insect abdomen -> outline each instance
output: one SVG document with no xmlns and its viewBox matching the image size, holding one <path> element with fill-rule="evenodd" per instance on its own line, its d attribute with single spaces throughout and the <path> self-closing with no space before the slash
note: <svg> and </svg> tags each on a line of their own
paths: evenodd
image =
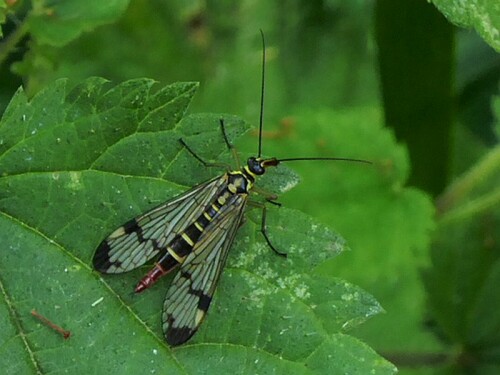
<svg viewBox="0 0 500 375">
<path fill-rule="evenodd" d="M 227 187 L 218 196 L 197 219 L 194 223 L 190 224 L 184 231 L 176 236 L 167 246 L 162 256 L 151 270 L 140 280 L 135 289 L 135 293 L 140 293 L 155 283 L 161 277 L 165 275 L 184 262 L 185 258 L 191 253 L 194 246 L 205 229 L 208 225 L 218 213 L 228 198 L 232 194 Z"/>
</svg>

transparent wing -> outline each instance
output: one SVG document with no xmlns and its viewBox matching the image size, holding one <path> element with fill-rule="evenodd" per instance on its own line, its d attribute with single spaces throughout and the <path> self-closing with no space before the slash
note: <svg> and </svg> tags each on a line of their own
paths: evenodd
<svg viewBox="0 0 500 375">
<path fill-rule="evenodd" d="M 191 224 L 203 213 L 207 206 L 213 199 L 227 185 L 227 174 L 201 184 L 173 199 L 129 221 L 109 235 L 97 248 L 93 258 L 94 269 L 104 273 L 119 273 L 129 271 L 140 266 L 155 256 L 169 244 L 176 235 L 183 232 L 185 228 Z"/>
<path fill-rule="evenodd" d="M 195 245 L 192 253 L 188 256 L 175 277 L 167 293 L 164 305 L 162 320 L 163 329 L 167 342 L 171 345 L 179 345 L 187 341 L 196 331 L 207 312 L 229 250 L 234 240 L 235 234 L 241 223 L 246 203 L 247 197 L 242 195 L 235 195 L 221 211 L 205 230 L 199 240 Z"/>
</svg>

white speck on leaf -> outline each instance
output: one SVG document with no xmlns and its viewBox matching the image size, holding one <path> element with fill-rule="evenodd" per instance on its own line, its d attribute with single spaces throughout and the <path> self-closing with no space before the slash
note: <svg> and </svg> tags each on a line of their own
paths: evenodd
<svg viewBox="0 0 500 375">
<path fill-rule="evenodd" d="M 83 184 L 81 182 L 81 172 L 76 172 L 74 171 L 69 173 L 70 180 L 67 185 L 68 188 L 74 190 L 80 190 L 84 188 Z"/>
<path fill-rule="evenodd" d="M 264 244 L 259 243 L 255 243 L 248 251 L 244 251 L 240 252 L 236 259 L 231 261 L 230 266 L 238 268 L 246 268 L 252 265 L 257 257 L 262 253 Z"/>
<path fill-rule="evenodd" d="M 294 288 L 294 292 L 296 296 L 300 299 L 304 300 L 310 298 L 311 295 L 310 294 L 306 285 L 302 283 Z"/>
<path fill-rule="evenodd" d="M 359 293 L 357 292 L 353 292 L 355 293 L 346 293 L 342 294 L 341 298 L 343 301 L 347 301 L 358 300 L 359 298 Z"/>
<path fill-rule="evenodd" d="M 278 275 L 275 271 L 270 268 L 268 262 L 262 262 L 257 269 L 257 274 L 265 279 L 269 280 L 272 279 L 276 278 Z"/>
<path fill-rule="evenodd" d="M 91 307 L 94 307 L 101 303 L 104 299 L 104 297 L 101 297 L 95 301 L 91 304 Z"/>
<path fill-rule="evenodd" d="M 252 307 L 260 309 L 263 307 L 266 297 L 270 295 L 275 293 L 276 291 L 274 288 L 270 287 L 266 288 L 261 286 L 251 290 L 253 291 L 249 294 L 248 299 L 253 302 Z"/>
</svg>

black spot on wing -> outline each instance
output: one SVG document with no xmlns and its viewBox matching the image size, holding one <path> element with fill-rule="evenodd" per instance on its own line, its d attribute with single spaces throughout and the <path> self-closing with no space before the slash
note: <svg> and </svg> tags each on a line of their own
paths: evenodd
<svg viewBox="0 0 500 375">
<path fill-rule="evenodd" d="M 143 242 L 144 240 L 142 228 L 139 226 L 136 219 L 132 219 L 123 225 L 123 229 L 126 234 L 136 233 L 138 238 L 139 242 Z"/>
<path fill-rule="evenodd" d="M 111 249 L 107 241 L 105 240 L 100 244 L 95 253 L 93 259 L 93 265 L 95 269 L 101 272 L 106 272 L 112 266 L 120 267 L 121 262 L 115 261 L 117 262 L 111 262 L 109 256 Z"/>
<path fill-rule="evenodd" d="M 183 327 L 181 328 L 169 328 L 165 335 L 166 340 L 170 346 L 177 346 L 182 344 L 189 340 L 193 335 L 196 331 L 191 329 L 187 327 Z"/>
<path fill-rule="evenodd" d="M 190 294 L 194 295 L 199 298 L 198 304 L 198 308 L 204 311 L 205 312 L 207 312 L 212 299 L 211 296 L 210 296 L 206 294 L 201 290 L 190 288 L 189 291 Z M 191 275 L 187 276 L 190 277 L 190 276 Z"/>
<path fill-rule="evenodd" d="M 198 308 L 204 311 L 205 312 L 207 312 L 211 302 L 212 298 L 209 296 L 205 294 L 201 293 L 200 298 L 198 305 Z"/>
</svg>

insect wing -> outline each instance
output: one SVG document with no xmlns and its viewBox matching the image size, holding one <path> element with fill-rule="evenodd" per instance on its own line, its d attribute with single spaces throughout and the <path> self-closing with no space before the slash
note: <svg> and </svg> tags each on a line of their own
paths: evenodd
<svg viewBox="0 0 500 375">
<path fill-rule="evenodd" d="M 155 256 L 170 243 L 177 234 L 181 233 L 203 213 L 207 206 L 226 184 L 225 174 L 199 185 L 171 200 L 131 220 L 111 233 L 97 248 L 93 258 L 94 268 L 103 273 L 121 273 L 137 268 Z"/>
<path fill-rule="evenodd" d="M 187 341 L 196 331 L 207 312 L 227 257 L 228 251 L 234 240 L 235 235 L 243 217 L 247 197 L 242 195 L 235 195 L 221 210 L 216 218 L 207 227 L 194 247 L 192 253 L 188 256 L 175 277 L 166 295 L 162 318 L 163 329 L 167 342 L 171 345 L 179 345 Z"/>
</svg>

